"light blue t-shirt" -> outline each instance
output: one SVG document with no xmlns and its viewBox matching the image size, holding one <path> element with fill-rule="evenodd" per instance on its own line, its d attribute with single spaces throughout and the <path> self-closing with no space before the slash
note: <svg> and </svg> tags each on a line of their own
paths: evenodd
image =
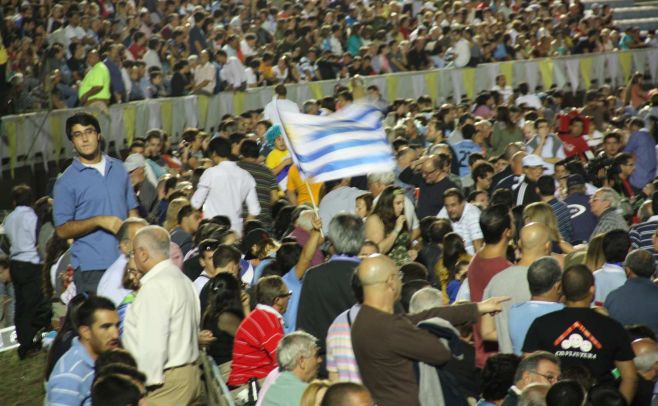
<svg viewBox="0 0 658 406">
<path fill-rule="evenodd" d="M 296 268 L 294 265 L 291 270 L 283 276 L 283 279 L 292 294 L 289 300 L 287 309 L 283 316 L 284 320 L 284 332 L 287 334 L 296 330 L 296 325 L 297 315 L 302 286 L 302 280 L 298 279 L 295 272 Z"/>
<path fill-rule="evenodd" d="M 522 350 L 525 339 L 530 326 L 535 319 L 549 313 L 563 309 L 564 305 L 560 303 L 530 300 L 522 303 L 514 304 L 510 310 L 508 318 L 510 338 L 512 342 L 513 352 L 518 355 L 522 355 Z"/>
<path fill-rule="evenodd" d="M 466 139 L 453 145 L 454 150 L 457 158 L 457 162 L 459 166 L 459 176 L 462 177 L 469 176 L 471 171 L 471 170 L 468 164 L 469 156 L 473 153 L 483 153 L 482 148 L 477 144 L 471 140 Z"/>
</svg>

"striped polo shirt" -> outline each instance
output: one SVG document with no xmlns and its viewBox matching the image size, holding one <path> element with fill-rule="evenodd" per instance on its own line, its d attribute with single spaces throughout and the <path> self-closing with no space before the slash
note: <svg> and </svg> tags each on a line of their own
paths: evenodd
<svg viewBox="0 0 658 406">
<path fill-rule="evenodd" d="M 74 337 L 72 342 L 71 347 L 58 361 L 55 366 L 47 383 L 46 405 L 52 406 L 91 405 L 91 388 L 95 373 L 94 370 L 94 361 L 80 342 L 78 337 Z"/>
<path fill-rule="evenodd" d="M 655 251 L 653 247 L 653 235 L 655 234 L 658 227 L 658 214 L 650 217 L 647 221 L 632 226 L 629 232 L 629 236 L 631 241 L 631 247 L 634 249 L 645 249 L 652 253 L 656 264 L 658 265 L 658 252 Z"/>
<path fill-rule="evenodd" d="M 261 211 L 257 218 L 265 225 L 268 230 L 271 229 L 272 222 L 271 209 L 272 199 L 271 192 L 280 189 L 271 170 L 267 166 L 251 162 L 239 161 L 238 166 L 251 174 L 256 183 L 256 187 L 257 197 L 261 207 Z"/>
<path fill-rule="evenodd" d="M 338 315 L 329 328 L 326 341 L 327 353 L 326 351 L 327 367 L 327 372 L 338 374 L 338 381 L 342 381 L 358 383 L 362 383 L 361 377 L 352 347 L 351 332 L 351 326 L 358 314 L 361 307 L 359 304 L 355 304 L 349 309 Z"/>
<path fill-rule="evenodd" d="M 283 335 L 283 318 L 274 308 L 259 303 L 256 308 L 242 321 L 236 333 L 234 341 L 231 370 L 228 382 L 230 386 L 238 386 L 246 384 L 252 378 L 260 379 L 266 377 L 271 370 L 277 367 L 276 348 Z"/>
</svg>

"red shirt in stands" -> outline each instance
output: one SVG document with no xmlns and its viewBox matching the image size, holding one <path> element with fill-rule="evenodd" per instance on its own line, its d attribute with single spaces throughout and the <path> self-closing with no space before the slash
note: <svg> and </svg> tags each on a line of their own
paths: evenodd
<svg viewBox="0 0 658 406">
<path fill-rule="evenodd" d="M 590 150 L 587 140 L 583 136 L 575 137 L 565 134 L 561 134 L 559 137 L 563 144 L 566 157 L 578 156 L 586 158 L 586 152 Z"/>
<path fill-rule="evenodd" d="M 513 265 L 507 259 L 502 257 L 488 258 L 482 258 L 478 252 L 473 258 L 468 267 L 468 280 L 471 302 L 476 303 L 482 300 L 484 290 L 490 281 L 496 274 Z M 488 356 L 495 352 L 496 348 L 490 349 L 485 346 L 481 337 L 480 328 L 480 321 L 474 325 L 475 359 L 477 368 L 483 368 Z M 493 343 L 495 347 L 498 343 Z"/>
<path fill-rule="evenodd" d="M 282 316 L 273 308 L 259 303 L 256 308 L 243 320 L 238 328 L 234 341 L 231 369 L 228 384 L 232 386 L 238 386 L 246 384 L 252 378 L 260 379 L 265 377 L 277 366 L 276 351 L 277 346 L 284 333 Z"/>
</svg>

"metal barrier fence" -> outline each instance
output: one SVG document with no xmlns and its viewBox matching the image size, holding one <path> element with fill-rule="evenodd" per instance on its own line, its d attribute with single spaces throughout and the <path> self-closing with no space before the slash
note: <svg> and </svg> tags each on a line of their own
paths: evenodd
<svg viewBox="0 0 658 406">
<path fill-rule="evenodd" d="M 364 77 L 365 85 L 378 85 L 382 96 L 390 102 L 397 98 L 415 98 L 427 94 L 438 103 L 448 100 L 460 101 L 463 95 L 471 99 L 481 91 L 491 89 L 498 74 L 506 75 L 508 85 L 514 86 L 526 81 L 532 89 L 540 87 L 547 89 L 554 85 L 565 90 L 589 89 L 592 84 L 609 83 L 614 86 L 623 85 L 633 72 L 639 71 L 649 75 L 655 84 L 658 73 L 658 49 L 652 48 L 610 53 L 604 53 L 482 64 L 474 68 L 452 68 Z M 155 99 L 112 105 L 105 111 L 93 110 L 100 122 L 104 138 L 119 149 L 151 128 L 162 128 L 176 140 L 185 127 L 216 128 L 224 114 L 236 114 L 262 107 L 272 99 L 273 87 L 250 89 L 245 92 L 223 92 L 214 96 L 191 96 Z M 65 137 L 65 120 L 81 108 L 71 109 L 47 111 L 3 117 L 0 128 L 0 160 L 8 160 L 10 169 L 26 164 L 32 164 L 36 155 L 45 162 L 73 156 L 72 146 Z M 330 80 L 287 85 L 289 99 L 299 103 L 311 98 L 319 99 L 332 93 L 336 84 L 347 84 L 348 80 Z"/>
</svg>

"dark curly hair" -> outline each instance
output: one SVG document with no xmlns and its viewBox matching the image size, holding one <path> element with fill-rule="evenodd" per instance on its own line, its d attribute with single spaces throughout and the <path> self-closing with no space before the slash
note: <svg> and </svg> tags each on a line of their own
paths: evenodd
<svg viewBox="0 0 658 406">
<path fill-rule="evenodd" d="M 503 399 L 507 394 L 509 389 L 513 384 L 515 372 L 520 362 L 521 358 L 513 354 L 497 354 L 490 357 L 486 362 L 482 372 L 482 399 L 492 402 Z"/>
<path fill-rule="evenodd" d="M 385 235 L 387 235 L 393 231 L 397 217 L 394 211 L 394 200 L 397 195 L 404 194 L 403 190 L 400 188 L 392 185 L 386 187 L 382 192 L 377 203 L 374 208 L 372 214 L 376 214 L 384 224 Z"/>
</svg>

